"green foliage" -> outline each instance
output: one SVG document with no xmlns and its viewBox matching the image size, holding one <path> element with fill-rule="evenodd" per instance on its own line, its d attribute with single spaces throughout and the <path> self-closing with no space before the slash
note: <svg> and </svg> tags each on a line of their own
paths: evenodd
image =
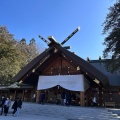
<svg viewBox="0 0 120 120">
<path fill-rule="evenodd" d="M 26 64 L 30 62 L 32 60 L 37 56 L 39 55 L 39 51 L 38 51 L 36 46 L 35 39 L 33 38 L 31 39 L 29 45 L 26 44 L 26 40 L 24 37 L 21 41 L 17 41 L 16 47 L 19 49 L 20 52 L 21 50 L 22 54 L 23 52 L 26 57 L 25 59 L 26 63 Z"/>
<path fill-rule="evenodd" d="M 37 56 L 39 52 L 37 51 L 35 43 L 35 41 L 33 38 L 29 45 L 26 44 L 26 40 L 24 39 L 23 39 L 20 41 L 15 40 L 12 34 L 11 35 L 5 26 L 0 26 L 0 84 L 10 84 L 16 81 L 13 81 L 13 78 L 22 68 L 34 58 Z"/>
<path fill-rule="evenodd" d="M 103 30 L 103 34 L 106 34 L 107 36 L 104 41 L 104 43 L 103 43 L 106 47 L 103 52 L 103 56 L 106 58 L 110 57 L 110 55 L 112 59 L 108 62 L 105 64 L 107 69 L 112 72 L 114 72 L 120 70 L 120 2 L 116 2 L 114 5 L 109 8 L 109 13 L 107 15 L 105 22 L 103 24 L 104 28 Z"/>
</svg>

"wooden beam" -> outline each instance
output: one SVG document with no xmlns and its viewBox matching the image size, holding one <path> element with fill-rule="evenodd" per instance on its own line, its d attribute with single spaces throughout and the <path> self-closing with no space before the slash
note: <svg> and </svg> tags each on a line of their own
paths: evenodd
<svg viewBox="0 0 120 120">
<path fill-rule="evenodd" d="M 37 91 L 36 102 L 39 103 L 40 99 L 40 92 L 42 91 L 38 90 Z"/>
<path fill-rule="evenodd" d="M 84 92 L 81 91 L 80 94 L 80 104 L 81 106 L 85 106 L 85 97 Z"/>
</svg>

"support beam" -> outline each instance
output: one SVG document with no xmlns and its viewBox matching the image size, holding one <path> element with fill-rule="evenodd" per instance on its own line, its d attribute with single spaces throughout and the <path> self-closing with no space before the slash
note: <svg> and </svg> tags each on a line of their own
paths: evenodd
<svg viewBox="0 0 120 120">
<path fill-rule="evenodd" d="M 1 91 L 1 97 L 2 95 L 2 89 Z"/>
<path fill-rule="evenodd" d="M 103 97 L 102 93 L 102 89 L 103 88 L 99 87 L 99 105 L 102 106 L 102 101 L 103 103 L 102 97 Z"/>
<path fill-rule="evenodd" d="M 14 101 L 16 99 L 16 95 L 17 91 L 16 89 L 14 95 Z"/>
<path fill-rule="evenodd" d="M 39 103 L 40 99 L 40 92 L 42 91 L 38 90 L 37 91 L 36 102 Z"/>
<path fill-rule="evenodd" d="M 32 90 L 31 91 L 30 101 L 32 101 L 34 93 L 34 91 L 33 93 L 34 89 Z"/>
<path fill-rule="evenodd" d="M 85 97 L 84 92 L 81 91 L 80 94 L 80 104 L 81 106 L 85 106 Z"/>
<path fill-rule="evenodd" d="M 22 97 L 23 102 L 24 101 L 25 91 L 23 89 Z"/>
</svg>

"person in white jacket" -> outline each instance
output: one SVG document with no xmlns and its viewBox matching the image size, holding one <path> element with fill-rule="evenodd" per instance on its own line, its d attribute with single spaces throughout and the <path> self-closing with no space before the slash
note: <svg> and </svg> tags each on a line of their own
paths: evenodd
<svg viewBox="0 0 120 120">
<path fill-rule="evenodd" d="M 9 106 L 9 99 L 8 97 L 5 101 L 4 106 L 4 113 L 6 117 L 8 112 Z"/>
<path fill-rule="evenodd" d="M 97 105 L 97 101 L 96 96 L 94 96 L 92 102 L 93 100 L 93 106 L 96 106 Z"/>
</svg>

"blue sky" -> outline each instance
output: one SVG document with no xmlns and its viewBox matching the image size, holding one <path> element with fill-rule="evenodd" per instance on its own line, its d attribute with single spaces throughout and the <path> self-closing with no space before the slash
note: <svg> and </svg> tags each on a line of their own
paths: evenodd
<svg viewBox="0 0 120 120">
<path fill-rule="evenodd" d="M 71 46 L 71 47 L 70 51 L 74 52 L 79 56 L 85 59 L 88 57 L 93 60 L 98 59 L 100 55 L 101 56 L 103 55 L 103 51 L 105 46 L 102 45 L 105 36 L 102 35 L 103 26 L 102 25 L 108 12 L 108 8 L 115 3 L 116 0 L 0 0 L 0 25 L 3 26 L 7 26 L 8 29 L 10 33 L 14 34 L 14 37 L 19 40 L 23 38 L 27 39 L 28 44 L 31 38 L 35 38 L 37 44 L 38 44 L 42 47 L 47 48 L 47 45 L 43 41 L 38 38 L 38 35 L 40 35 L 46 39 L 50 36 L 54 36 L 55 39 L 60 43 L 71 33 L 79 26 L 80 26 L 80 31 L 75 34 L 69 41 L 64 44 L 64 46 Z"/>
</svg>

